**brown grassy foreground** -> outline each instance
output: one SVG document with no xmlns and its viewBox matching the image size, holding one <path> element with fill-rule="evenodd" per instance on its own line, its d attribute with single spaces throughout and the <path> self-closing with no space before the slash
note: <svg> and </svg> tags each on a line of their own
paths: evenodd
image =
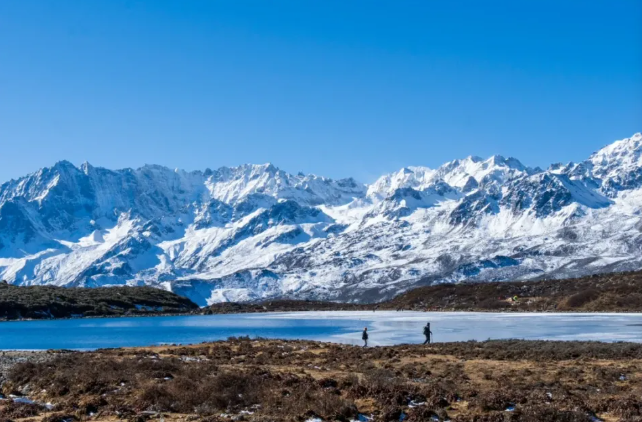
<svg viewBox="0 0 642 422">
<path fill-rule="evenodd" d="M 3 390 L 4 394 L 24 394 L 37 401 L 55 403 L 55 408 L 49 412 L 41 405 L 0 402 L 0 420 L 61 421 L 97 420 L 228 421 L 305 421 L 316 418 L 326 421 L 351 421 L 366 416 L 376 421 L 533 421 L 590 421 L 597 417 L 605 421 L 642 421 L 642 344 L 618 344 L 528 341 L 499 341 L 434 344 L 430 346 L 406 345 L 370 348 L 301 341 L 231 339 L 227 341 L 192 346 L 105 350 L 91 353 L 62 353 L 50 361 L 17 364 L 11 369 Z"/>
<path fill-rule="evenodd" d="M 221 313 L 282 312 L 320 310 L 371 310 L 375 308 L 382 310 L 451 311 L 566 312 L 642 312 L 642 272 L 600 274 L 574 279 L 513 282 L 482 282 L 451 284 L 442 284 L 412 289 L 388 301 L 372 304 L 358 304 L 293 300 L 272 300 L 255 303 L 225 303 L 215 304 L 205 309 L 203 313 Z M 517 295 L 517 301 L 512 300 Z"/>
</svg>

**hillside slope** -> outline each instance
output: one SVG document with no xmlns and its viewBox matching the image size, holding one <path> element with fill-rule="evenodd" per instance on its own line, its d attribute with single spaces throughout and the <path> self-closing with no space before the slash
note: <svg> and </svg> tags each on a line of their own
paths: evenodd
<svg viewBox="0 0 642 422">
<path fill-rule="evenodd" d="M 21 287 L 0 283 L 0 320 L 65 318 L 76 317 L 138 315 L 179 314 L 194 312 L 199 307 L 188 299 L 166 291 L 149 287 L 119 287 L 90 289 L 86 288 L 66 288 L 50 286 L 37 286 Z"/>
<path fill-rule="evenodd" d="M 293 300 L 271 300 L 248 303 L 216 303 L 204 309 L 204 313 L 232 313 L 348 310 L 447 311 L 490 311 L 513 312 L 642 312 L 642 272 L 631 272 L 596 275 L 574 279 L 510 282 L 474 282 L 455 284 L 443 284 L 416 288 L 385 302 L 362 304 Z"/>
<path fill-rule="evenodd" d="M 501 282 L 446 284 L 414 289 L 383 304 L 388 309 L 427 310 L 531 311 L 535 312 L 558 311 L 591 312 L 642 312 L 642 271 L 628 273 L 604 274 L 573 279 L 518 282 Z"/>
</svg>

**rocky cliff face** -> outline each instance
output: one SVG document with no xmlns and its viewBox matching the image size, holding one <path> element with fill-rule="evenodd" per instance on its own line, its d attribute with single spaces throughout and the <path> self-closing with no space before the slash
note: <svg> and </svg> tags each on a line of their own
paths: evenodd
<svg viewBox="0 0 642 422">
<path fill-rule="evenodd" d="M 291 175 L 271 165 L 248 165 L 192 173 L 155 166 L 113 171 L 84 164 L 78 168 L 65 161 L 0 186 L 0 277 L 19 285 L 53 284 L 63 286 L 151 285 L 178 292 L 203 305 L 213 302 L 278 297 L 356 300 L 384 299 L 416 285 L 472 279 L 495 280 L 577 276 L 596 272 L 642 268 L 642 136 L 638 134 L 603 148 L 582 163 L 555 164 L 546 170 L 529 168 L 513 158 L 495 156 L 485 160 L 475 157 L 453 161 L 435 170 L 413 166 L 383 177 L 367 187 L 350 179 L 334 180 L 312 175 Z"/>
</svg>

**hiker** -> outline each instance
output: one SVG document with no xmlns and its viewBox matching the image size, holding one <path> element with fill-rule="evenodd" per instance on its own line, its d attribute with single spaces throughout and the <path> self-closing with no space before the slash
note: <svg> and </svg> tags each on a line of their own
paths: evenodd
<svg viewBox="0 0 642 422">
<path fill-rule="evenodd" d="M 426 339 L 424 343 L 422 344 L 430 344 L 431 342 L 432 332 L 430 329 L 430 322 L 429 324 L 428 322 L 424 328 L 423 332 Z"/>
<path fill-rule="evenodd" d="M 362 338 L 364 342 L 364 346 L 362 347 L 367 347 L 368 339 L 367 327 L 365 327 L 362 334 Z"/>
</svg>

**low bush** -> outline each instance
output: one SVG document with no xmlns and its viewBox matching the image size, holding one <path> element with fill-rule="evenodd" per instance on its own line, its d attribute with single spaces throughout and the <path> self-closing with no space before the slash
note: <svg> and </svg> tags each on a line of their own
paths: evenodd
<svg viewBox="0 0 642 422">
<path fill-rule="evenodd" d="M 577 293 L 567 298 L 563 303 L 563 308 L 579 308 L 599 298 L 601 293 L 595 289 L 589 289 L 582 292 Z"/>
</svg>

